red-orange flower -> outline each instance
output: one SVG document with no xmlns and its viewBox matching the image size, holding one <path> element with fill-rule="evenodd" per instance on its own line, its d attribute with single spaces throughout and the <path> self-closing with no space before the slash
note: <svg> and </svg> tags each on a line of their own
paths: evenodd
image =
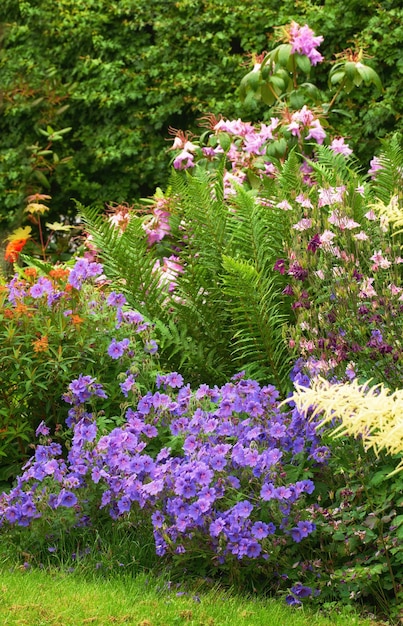
<svg viewBox="0 0 403 626">
<path fill-rule="evenodd" d="M 17 261 L 19 255 L 22 250 L 27 243 L 28 239 L 17 239 L 9 242 L 6 248 L 5 255 L 5 260 L 13 263 L 13 262 Z"/>
<path fill-rule="evenodd" d="M 24 275 L 27 277 L 36 277 L 38 273 L 36 268 L 32 267 L 26 267 L 24 271 Z"/>
<path fill-rule="evenodd" d="M 32 342 L 33 348 L 35 353 L 43 352 L 47 350 L 49 346 L 48 342 L 48 338 L 45 334 L 37 340 Z"/>
<path fill-rule="evenodd" d="M 55 279 L 63 279 L 69 276 L 70 272 L 70 270 L 59 267 L 56 267 L 49 271 L 49 276 Z"/>
<path fill-rule="evenodd" d="M 71 320 L 73 324 L 77 325 L 83 322 L 84 320 L 78 315 L 75 314 L 71 315 Z"/>
<path fill-rule="evenodd" d="M 30 317 L 33 315 L 32 314 L 28 312 L 28 307 L 24 304 L 18 301 L 16 304 L 15 309 L 15 314 L 16 316 L 25 315 L 28 317 Z"/>
</svg>

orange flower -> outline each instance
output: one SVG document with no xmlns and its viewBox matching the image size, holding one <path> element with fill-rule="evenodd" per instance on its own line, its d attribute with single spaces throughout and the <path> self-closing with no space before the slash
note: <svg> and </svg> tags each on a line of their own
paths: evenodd
<svg viewBox="0 0 403 626">
<path fill-rule="evenodd" d="M 33 315 L 30 313 L 28 313 L 28 307 L 24 304 L 20 302 L 17 302 L 15 309 L 15 312 L 16 316 L 21 315 L 27 315 L 27 317 L 31 317 Z"/>
<path fill-rule="evenodd" d="M 37 269 L 33 267 L 29 267 L 24 270 L 24 275 L 27 277 L 36 277 L 38 272 L 37 273 Z"/>
<path fill-rule="evenodd" d="M 84 320 L 78 315 L 75 314 L 71 315 L 71 320 L 73 324 L 79 324 L 83 322 Z"/>
<path fill-rule="evenodd" d="M 27 243 L 28 239 L 17 239 L 9 242 L 6 248 L 5 255 L 5 260 L 12 263 L 17 261 L 19 255 L 22 250 Z"/>
<path fill-rule="evenodd" d="M 65 278 L 69 275 L 70 271 L 66 269 L 59 267 L 55 267 L 49 272 L 49 276 L 55 279 L 61 279 Z"/>
<path fill-rule="evenodd" d="M 32 342 L 33 347 L 35 353 L 44 352 L 48 349 L 49 345 L 48 342 L 48 338 L 45 334 L 37 340 Z"/>
</svg>

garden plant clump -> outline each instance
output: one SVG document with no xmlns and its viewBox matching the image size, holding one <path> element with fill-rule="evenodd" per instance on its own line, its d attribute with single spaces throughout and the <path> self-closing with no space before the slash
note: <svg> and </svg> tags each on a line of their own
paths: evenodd
<svg viewBox="0 0 403 626">
<path fill-rule="evenodd" d="M 203 135 L 173 129 L 172 172 L 168 188 L 140 205 L 117 205 L 104 214 L 96 208 L 79 207 L 86 235 L 82 256 L 62 266 L 23 256 L 20 242 L 10 246 L 6 255 L 17 273 L 3 287 L 3 354 L 12 355 L 25 376 L 14 376 L 5 364 L 0 370 L 5 382 L 4 450 L 14 449 L 14 464 L 23 469 L 0 499 L 0 529 L 31 564 L 43 562 L 43 545 L 23 550 L 28 527 L 46 539 L 51 524 L 60 531 L 49 536 L 49 553 L 62 552 L 62 532 L 81 543 L 109 519 L 113 529 L 134 528 L 152 536 L 157 557 L 171 568 L 284 596 L 287 603 L 299 607 L 304 599 L 324 605 L 358 602 L 397 619 L 402 609 L 402 557 L 403 519 L 401 445 L 391 444 L 401 425 L 387 411 L 380 427 L 373 421 L 375 404 L 385 393 L 394 407 L 398 403 L 402 368 L 401 191 L 403 156 L 397 136 L 384 144 L 363 172 L 347 140 L 330 127 L 330 110 L 347 93 L 363 84 L 380 89 L 379 77 L 359 56 L 344 55 L 330 70 L 331 93 L 323 94 L 310 80 L 310 73 L 324 60 L 319 48 L 323 40 L 308 27 L 293 22 L 282 31 L 280 45 L 257 59 L 241 86 L 242 97 L 270 105 L 270 118 L 258 124 L 211 115 L 205 116 Z M 357 389 L 365 407 L 354 430 L 347 422 L 357 411 Z M 138 543 L 127 544 L 127 554 L 134 558 Z M 396 393 L 391 395 L 377 384 L 383 383 Z M 332 392 L 346 403 L 332 403 Z M 7 469 L 4 478 L 14 477 L 17 472 Z M 100 551 L 97 539 L 88 550 Z M 325 390 L 329 405 L 320 401 Z"/>
<path fill-rule="evenodd" d="M 65 404 L 62 397 L 73 377 L 79 375 L 84 367 L 88 380 L 100 375 L 108 392 L 108 401 L 103 396 L 103 410 L 99 415 L 106 429 L 122 418 L 120 389 L 115 390 L 116 378 L 123 365 L 127 365 L 127 375 L 122 374 L 122 384 L 129 389 L 131 383 L 139 392 L 153 384 L 158 367 L 157 345 L 152 335 L 152 326 L 141 314 L 126 307 L 124 311 L 125 298 L 121 295 L 117 296 L 104 275 L 100 264 L 83 257 L 69 266 L 42 263 L 21 267 L 11 280 L 3 286 L 0 295 L 2 303 L 0 336 L 1 340 L 0 354 L 2 362 L 0 372 L 2 407 L 1 411 L 0 480 L 4 481 L 18 473 L 23 460 L 29 458 L 31 445 L 35 431 L 42 421 L 62 435 L 66 417 Z"/>
</svg>

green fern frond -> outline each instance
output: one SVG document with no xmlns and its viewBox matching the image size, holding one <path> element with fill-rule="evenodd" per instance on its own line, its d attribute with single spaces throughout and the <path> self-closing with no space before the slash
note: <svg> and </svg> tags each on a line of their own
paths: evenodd
<svg viewBox="0 0 403 626">
<path fill-rule="evenodd" d="M 300 161 L 295 150 L 293 148 L 281 168 L 280 173 L 277 179 L 277 188 L 282 190 L 283 196 L 285 198 L 290 199 L 301 191 L 302 183 L 299 168 L 300 170 Z"/>
<path fill-rule="evenodd" d="M 391 140 L 384 144 L 383 151 L 379 157 L 381 168 L 376 173 L 375 179 L 373 183 L 373 187 L 376 197 L 387 207 L 392 197 L 396 195 L 402 200 L 403 176 L 403 151 L 398 136 L 394 135 Z"/>
<path fill-rule="evenodd" d="M 129 300 L 131 305 L 152 319 L 160 314 L 165 296 L 159 285 L 159 276 L 154 270 L 155 258 L 148 252 L 147 241 L 141 219 L 134 215 L 123 233 L 106 219 L 97 209 L 80 206 L 80 213 L 86 228 L 91 235 L 98 250 L 107 275 L 119 283 L 120 290 L 125 293 Z"/>
<path fill-rule="evenodd" d="M 286 390 L 290 361 L 289 353 L 283 338 L 283 331 L 288 318 L 281 301 L 281 296 L 272 277 L 268 276 L 263 277 L 249 261 L 223 256 L 223 266 L 225 273 L 222 278 L 224 292 L 231 301 L 231 319 L 232 340 L 231 351 L 235 364 L 239 364 L 239 369 L 245 369 L 247 373 L 252 372 L 260 380 L 266 380 L 273 383 L 282 391 Z"/>
<path fill-rule="evenodd" d="M 252 191 L 239 187 L 236 195 L 231 202 L 234 208 L 232 219 L 228 223 L 227 228 L 229 235 L 226 253 L 231 256 L 251 260 L 256 268 L 260 271 L 270 271 L 275 261 L 283 253 L 285 236 L 289 228 L 288 217 L 285 212 L 275 207 L 269 207 L 261 205 Z"/>
<path fill-rule="evenodd" d="M 312 176 L 320 186 L 325 186 L 329 185 L 334 187 L 342 185 L 355 180 L 359 177 L 359 164 L 358 160 L 351 157 L 348 159 L 342 154 L 333 152 L 328 146 L 323 145 L 319 145 L 315 148 L 316 160 L 308 160 L 309 165 L 313 168 Z"/>
</svg>

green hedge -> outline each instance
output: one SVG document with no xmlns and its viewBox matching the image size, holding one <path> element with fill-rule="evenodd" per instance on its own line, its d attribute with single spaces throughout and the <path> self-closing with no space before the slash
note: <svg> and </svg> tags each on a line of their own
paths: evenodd
<svg viewBox="0 0 403 626">
<path fill-rule="evenodd" d="M 403 58 L 400 45 L 403 35 L 403 10 L 395 3 L 384 0 L 351 1 L 346 5 L 335 0 L 320 2 L 309 0 L 298 2 L 275 0 L 89 0 L 2 0 L 0 12 L 0 214 L 2 225 L 8 227 L 18 219 L 26 195 L 40 191 L 51 194 L 54 214 L 64 215 L 74 210 L 73 197 L 84 203 L 131 202 L 138 197 L 151 194 L 156 185 L 163 185 L 167 178 L 169 157 L 168 127 L 198 129 L 197 119 L 208 112 L 255 121 L 270 113 L 261 109 L 248 110 L 241 105 L 237 93 L 239 83 L 246 70 L 247 54 L 270 49 L 274 26 L 288 23 L 292 19 L 308 25 L 326 38 L 320 50 L 328 56 L 351 45 L 351 39 L 357 38 L 366 44 L 386 88 L 383 101 L 367 104 L 372 92 L 363 90 L 356 104 L 351 103 L 352 118 L 345 121 L 345 131 L 358 146 L 358 154 L 364 161 L 370 158 L 377 147 L 377 139 L 401 126 L 399 83 L 403 69 Z M 323 84 L 326 78 L 318 67 L 317 75 Z M 62 135 L 52 132 L 70 128 Z"/>
</svg>

